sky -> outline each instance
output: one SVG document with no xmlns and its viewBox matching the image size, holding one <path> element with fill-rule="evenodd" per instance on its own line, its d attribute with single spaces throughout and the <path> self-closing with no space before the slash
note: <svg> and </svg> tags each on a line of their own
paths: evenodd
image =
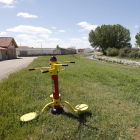
<svg viewBox="0 0 140 140">
<path fill-rule="evenodd" d="M 98 26 L 105 25 L 110 25 L 119 24 L 126 28 L 130 30 L 131 42 L 133 47 L 135 47 L 135 35 L 139 32 L 140 26 L 140 0 L 0 0 L 0 37 L 13 37 L 19 46 L 27 46 L 37 48 L 56 48 L 57 45 L 62 48 L 75 47 L 76 49 L 81 48 L 92 48 L 88 40 L 88 35 L 91 30 L 95 30 Z"/>
</svg>

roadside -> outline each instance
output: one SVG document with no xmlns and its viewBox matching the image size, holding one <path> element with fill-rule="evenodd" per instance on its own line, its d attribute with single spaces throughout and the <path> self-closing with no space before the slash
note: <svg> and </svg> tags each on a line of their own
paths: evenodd
<svg viewBox="0 0 140 140">
<path fill-rule="evenodd" d="M 1 79 L 8 78 L 9 74 L 17 71 L 20 69 L 21 69 L 29 65 L 33 60 L 37 58 L 38 57 L 20 57 L 17 59 L 13 59 L 4 61 L 0 61 L 0 82 L 3 80 Z"/>
</svg>

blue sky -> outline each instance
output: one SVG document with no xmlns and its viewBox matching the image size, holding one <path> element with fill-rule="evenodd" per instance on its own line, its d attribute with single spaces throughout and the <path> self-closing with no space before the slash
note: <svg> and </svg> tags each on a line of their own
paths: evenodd
<svg viewBox="0 0 140 140">
<path fill-rule="evenodd" d="M 77 0 L 0 0 L 0 36 L 3 37 L 14 37 L 14 38 L 18 45 L 33 47 L 41 47 L 41 43 L 43 48 L 54 48 L 58 45 L 64 48 L 72 47 L 79 48 L 84 48 L 91 47 L 88 39 L 88 35 L 91 30 L 95 30 L 97 26 L 106 25 L 111 24 L 109 25 L 119 24 L 126 28 L 130 30 L 131 36 L 131 42 L 133 47 L 135 47 L 135 35 L 139 32 L 140 24 L 140 1 L 138 0 Z"/>
</svg>

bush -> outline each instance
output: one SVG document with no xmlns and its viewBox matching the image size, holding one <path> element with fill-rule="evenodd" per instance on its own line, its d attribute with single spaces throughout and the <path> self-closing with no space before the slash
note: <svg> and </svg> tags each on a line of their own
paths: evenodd
<svg viewBox="0 0 140 140">
<path fill-rule="evenodd" d="M 133 58 L 140 58 L 140 52 L 139 51 L 135 52 L 134 51 L 130 53 L 129 53 L 128 57 Z"/>
<path fill-rule="evenodd" d="M 128 57 L 131 58 L 137 58 L 137 52 L 132 52 L 128 54 Z"/>
<path fill-rule="evenodd" d="M 129 57 L 129 53 L 131 52 L 131 48 L 126 47 L 119 50 L 119 57 Z"/>
<path fill-rule="evenodd" d="M 119 52 L 119 50 L 115 48 L 108 48 L 106 51 L 107 56 L 118 56 Z"/>
<path fill-rule="evenodd" d="M 131 48 L 131 52 L 138 52 L 139 50 L 139 48 Z"/>
</svg>

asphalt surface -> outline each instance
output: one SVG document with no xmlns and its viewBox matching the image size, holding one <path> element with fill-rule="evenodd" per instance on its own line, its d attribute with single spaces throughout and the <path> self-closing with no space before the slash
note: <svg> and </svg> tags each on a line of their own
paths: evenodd
<svg viewBox="0 0 140 140">
<path fill-rule="evenodd" d="M 3 80 L 1 79 L 8 78 L 9 74 L 14 72 L 18 71 L 18 70 L 28 66 L 35 58 L 38 58 L 36 57 L 19 57 L 21 58 L 8 60 L 0 61 L 0 82 Z"/>
</svg>

